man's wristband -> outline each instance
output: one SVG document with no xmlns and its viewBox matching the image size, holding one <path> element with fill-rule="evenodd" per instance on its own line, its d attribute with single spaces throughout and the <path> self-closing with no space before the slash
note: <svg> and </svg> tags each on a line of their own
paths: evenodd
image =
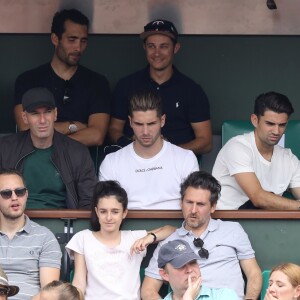
<svg viewBox="0 0 300 300">
<path fill-rule="evenodd" d="M 125 136 L 121 136 L 117 141 L 117 145 L 122 147 L 122 148 L 130 144 L 131 142 L 132 144 L 132 140 L 128 138 Z"/>
<path fill-rule="evenodd" d="M 157 236 L 152 232 L 151 232 L 149 233 L 148 234 L 148 235 L 152 235 L 153 237 L 153 242 L 151 243 L 153 243 L 157 240 Z"/>
</svg>

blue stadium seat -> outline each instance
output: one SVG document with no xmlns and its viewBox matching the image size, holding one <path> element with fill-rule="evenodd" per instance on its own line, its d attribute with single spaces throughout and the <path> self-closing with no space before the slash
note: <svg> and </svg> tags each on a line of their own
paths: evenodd
<svg viewBox="0 0 300 300">
<path fill-rule="evenodd" d="M 263 280 L 262 289 L 261 291 L 260 300 L 263 300 L 265 296 L 267 288 L 268 288 L 269 284 L 270 270 L 264 270 L 262 273 Z"/>
</svg>

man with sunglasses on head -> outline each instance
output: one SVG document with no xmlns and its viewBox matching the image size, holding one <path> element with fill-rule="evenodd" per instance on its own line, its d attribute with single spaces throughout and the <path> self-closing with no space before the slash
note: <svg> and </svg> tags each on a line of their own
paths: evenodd
<svg viewBox="0 0 300 300">
<path fill-rule="evenodd" d="M 51 41 L 54 46 L 54 53 L 51 62 L 28 71 L 20 75 L 17 79 L 15 85 L 15 117 L 19 131 L 28 130 L 28 125 L 24 123 L 22 116 L 22 110 L 21 100 L 24 93 L 31 88 L 36 87 L 46 87 L 53 93 L 58 111 L 57 119 L 55 123 L 55 129 L 60 132 L 88 146 L 101 145 L 104 141 L 109 123 L 110 103 L 110 91 L 108 82 L 105 77 L 78 64 L 87 46 L 88 36 L 89 22 L 88 18 L 79 11 L 75 9 L 65 9 L 54 14 L 51 30 Z"/>
<path fill-rule="evenodd" d="M 60 275 L 61 259 L 62 254 L 58 242 L 54 235 L 49 229 L 30 220 L 24 213 L 28 196 L 28 192 L 22 174 L 15 170 L 8 170 L 2 169 L 0 172 L 0 263 L 8 278 L 9 282 L 19 287 L 20 290 L 17 296 L 10 298 L 17 300 L 30 300 L 32 296 L 38 293 L 39 289 L 53 280 L 58 280 Z M 0 273 L 0 293 L 5 283 L 5 279 Z M 17 291 L 16 287 L 11 287 L 11 290 Z M 16 295 L 8 293 L 7 295 Z"/>
<path fill-rule="evenodd" d="M 54 128 L 54 123 L 57 117 L 57 111 L 53 94 L 48 89 L 41 87 L 29 89 L 23 96 L 22 101 L 23 110 L 22 117 L 24 122 L 30 129 L 0 138 L 0 168 L 13 168 L 22 172 L 30 192 L 27 204 L 27 209 L 31 209 L 84 208 L 90 208 L 92 193 L 94 187 L 97 182 L 96 172 L 89 152 L 86 146 L 58 132 Z"/>
<path fill-rule="evenodd" d="M 262 281 L 261 271 L 256 261 L 253 250 L 247 235 L 239 223 L 212 219 L 211 214 L 215 211 L 217 202 L 221 191 L 221 187 L 217 180 L 209 174 L 203 171 L 197 171 L 190 174 L 181 185 L 181 204 L 184 221 L 181 228 L 178 229 L 165 240 L 159 243 L 148 266 L 145 271 L 145 278 L 143 283 L 141 292 L 143 300 L 155 300 L 160 299 L 159 291 L 164 279 L 160 276 L 157 259 L 160 248 L 169 241 L 179 239 L 188 242 L 190 246 L 199 257 L 198 263 L 200 267 L 204 285 L 208 287 L 217 288 L 232 288 L 236 293 L 239 300 L 250 299 L 257 299 L 261 291 Z M 244 295 L 244 283 L 242 270 L 247 279 L 246 293 Z"/>
<path fill-rule="evenodd" d="M 112 142 L 118 146 L 123 147 L 131 143 L 133 138 L 133 133 L 127 118 L 129 102 L 133 94 L 148 90 L 158 92 L 162 98 L 164 111 L 166 114 L 166 124 L 162 130 L 162 134 L 164 138 L 173 144 L 192 151 L 197 155 L 209 152 L 212 146 L 212 138 L 209 103 L 207 96 L 200 86 L 192 80 L 177 70 L 173 64 L 174 57 L 178 52 L 180 48 L 180 44 L 178 41 L 178 33 L 173 23 L 166 20 L 156 20 L 150 22 L 144 27 L 144 31 L 140 35 L 149 65 L 145 68 L 120 80 L 117 85 L 114 92 L 112 108 L 112 116 L 109 128 L 109 136 Z"/>
</svg>

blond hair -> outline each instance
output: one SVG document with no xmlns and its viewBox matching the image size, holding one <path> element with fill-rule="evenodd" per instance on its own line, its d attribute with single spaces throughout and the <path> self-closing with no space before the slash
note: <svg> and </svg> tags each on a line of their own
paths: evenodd
<svg viewBox="0 0 300 300">
<path fill-rule="evenodd" d="M 277 266 L 272 269 L 270 275 L 270 277 L 272 273 L 276 271 L 280 271 L 285 274 L 288 278 L 289 281 L 294 288 L 295 288 L 300 285 L 300 266 L 296 264 L 292 263 L 285 263 Z M 300 300 L 300 296 L 296 299 Z"/>
<path fill-rule="evenodd" d="M 58 299 L 56 300 L 84 300 L 84 296 L 81 290 L 77 288 L 70 283 L 57 280 L 54 280 L 42 288 L 41 291 L 51 291 L 56 292 L 57 296 L 58 294 Z"/>
</svg>

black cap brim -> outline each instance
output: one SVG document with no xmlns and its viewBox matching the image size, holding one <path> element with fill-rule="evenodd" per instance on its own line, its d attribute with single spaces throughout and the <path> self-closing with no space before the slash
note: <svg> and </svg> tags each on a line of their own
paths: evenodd
<svg viewBox="0 0 300 300">
<path fill-rule="evenodd" d="M 13 296 L 17 294 L 18 294 L 19 290 L 19 287 L 18 286 L 8 285 L 4 285 L 0 284 L 0 288 L 5 288 L 9 289 L 8 297 Z"/>
<path fill-rule="evenodd" d="M 167 31 L 145 31 L 147 32 L 143 32 L 140 34 L 140 38 L 143 40 L 144 40 L 148 37 L 152 35 L 164 35 L 170 37 L 172 40 L 177 41 L 177 38 L 171 33 Z"/>
<path fill-rule="evenodd" d="M 32 105 L 30 105 L 25 108 L 24 107 L 24 111 L 29 112 L 29 113 L 35 111 L 35 109 L 45 107 L 50 109 L 54 109 L 55 107 L 56 106 L 49 105 L 49 102 L 45 103 L 41 102 L 42 103 L 36 103 Z"/>
</svg>

